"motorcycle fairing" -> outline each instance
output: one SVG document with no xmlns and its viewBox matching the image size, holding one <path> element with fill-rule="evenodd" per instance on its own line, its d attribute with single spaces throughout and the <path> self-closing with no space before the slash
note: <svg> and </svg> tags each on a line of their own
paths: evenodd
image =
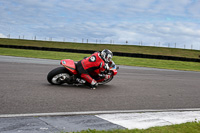
<svg viewBox="0 0 200 133">
<path fill-rule="evenodd" d="M 113 75 L 116 75 L 117 74 L 117 70 L 116 66 L 112 67 L 111 66 L 110 70 L 113 71 Z"/>
<path fill-rule="evenodd" d="M 74 61 L 69 59 L 63 59 L 65 60 L 61 60 L 60 64 L 64 66 L 64 67 L 74 74 L 77 74 L 76 67 Z"/>
</svg>

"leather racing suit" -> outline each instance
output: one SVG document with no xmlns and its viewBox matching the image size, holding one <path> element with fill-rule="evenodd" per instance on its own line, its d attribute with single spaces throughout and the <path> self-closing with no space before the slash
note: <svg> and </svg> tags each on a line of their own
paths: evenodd
<svg viewBox="0 0 200 133">
<path fill-rule="evenodd" d="M 97 81 L 90 76 L 90 73 L 100 74 L 102 72 L 106 70 L 106 65 L 103 59 L 101 58 L 100 53 L 101 52 L 96 52 L 91 55 L 91 56 L 86 58 L 82 60 L 77 63 L 77 70 L 80 75 L 82 79 L 86 80 L 87 83 L 89 83 L 90 87 L 95 86 L 97 83 Z"/>
</svg>

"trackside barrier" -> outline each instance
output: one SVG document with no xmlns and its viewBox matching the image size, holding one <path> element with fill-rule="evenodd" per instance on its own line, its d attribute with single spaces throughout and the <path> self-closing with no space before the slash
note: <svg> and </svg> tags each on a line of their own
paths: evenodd
<svg viewBox="0 0 200 133">
<path fill-rule="evenodd" d="M 154 55 L 143 54 L 131 53 L 125 53 L 117 52 L 113 52 L 114 55 L 117 56 L 131 57 L 142 58 L 156 59 L 167 60 L 183 61 L 194 62 L 200 62 L 200 59 L 189 58 L 179 57 L 170 56 Z M 27 46 L 10 45 L 6 45 L 0 44 L 0 47 L 7 48 L 24 49 L 34 50 L 51 51 L 68 52 L 78 53 L 82 53 L 91 54 L 95 52 L 96 51 L 90 50 L 85 50 L 69 49 L 53 48 L 43 47 Z"/>
</svg>

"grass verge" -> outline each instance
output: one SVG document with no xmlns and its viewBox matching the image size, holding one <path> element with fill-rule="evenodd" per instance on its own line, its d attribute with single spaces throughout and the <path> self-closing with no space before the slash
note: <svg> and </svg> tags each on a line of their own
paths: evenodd
<svg viewBox="0 0 200 133">
<path fill-rule="evenodd" d="M 176 61 L 166 60 L 148 59 L 140 58 L 124 57 L 114 56 L 113 59 L 116 64 L 121 65 L 135 66 L 144 67 L 158 68 L 165 69 L 179 70 L 192 71 L 200 71 L 200 63 L 196 62 L 188 62 Z M 79 60 L 84 59 L 82 58 L 90 55 L 88 54 L 83 54 L 64 52 L 54 52 L 46 51 L 28 50 L 15 49 L 5 48 L 0 48 L 0 55 L 16 56 L 23 57 L 41 58 L 46 59 L 57 59 L 55 60 L 68 59 Z"/>
<path fill-rule="evenodd" d="M 73 132 L 76 133 L 199 133 L 200 131 L 200 122 L 189 122 L 187 123 L 179 124 L 167 126 L 159 127 L 154 127 L 147 129 L 140 129 L 142 130 L 138 129 L 128 130 L 129 129 L 121 130 L 112 130 L 106 131 L 102 130 L 104 131 L 92 130 L 86 130 L 78 132 Z M 63 131 L 62 133 L 64 133 Z"/>
<path fill-rule="evenodd" d="M 9 45 L 31 46 L 41 47 L 60 48 L 76 49 L 85 50 L 90 50 L 99 51 L 105 49 L 109 49 L 114 52 L 133 53 L 145 54 L 156 55 L 173 56 L 177 57 L 194 58 L 199 59 L 200 54 L 200 50 L 190 50 L 186 49 L 170 48 L 159 47 L 145 46 L 129 45 L 125 45 L 97 44 L 80 43 L 64 42 L 43 41 L 28 40 L 18 39 L 10 39 L 0 38 L 0 44 Z"/>
</svg>

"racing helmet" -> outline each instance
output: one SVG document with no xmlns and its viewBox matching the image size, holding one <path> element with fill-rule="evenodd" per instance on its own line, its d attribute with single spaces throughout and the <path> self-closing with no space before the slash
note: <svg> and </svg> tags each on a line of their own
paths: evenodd
<svg viewBox="0 0 200 133">
<path fill-rule="evenodd" d="M 101 52 L 101 56 L 103 60 L 107 63 L 112 61 L 113 54 L 110 50 L 106 49 L 105 49 Z"/>
</svg>

